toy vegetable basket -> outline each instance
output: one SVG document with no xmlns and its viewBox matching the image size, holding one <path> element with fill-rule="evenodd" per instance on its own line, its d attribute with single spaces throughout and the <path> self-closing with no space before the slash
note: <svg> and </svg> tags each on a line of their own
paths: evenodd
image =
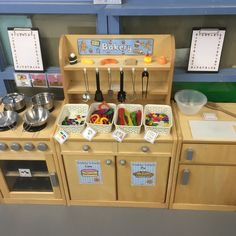
<svg viewBox="0 0 236 236">
<path fill-rule="evenodd" d="M 162 105 L 150 104 L 146 104 L 144 108 L 144 112 L 143 123 L 145 128 L 145 132 L 149 130 L 151 130 L 158 133 L 160 135 L 169 135 L 173 124 L 172 119 L 172 110 L 170 106 L 168 105 Z M 152 117 L 153 117 L 153 119 L 149 118 Z"/>
<path fill-rule="evenodd" d="M 68 104 L 64 105 L 59 116 L 58 120 L 57 125 L 68 133 L 80 133 L 84 128 L 85 127 L 85 123 L 89 107 L 87 104 Z"/>
<path fill-rule="evenodd" d="M 143 110 L 143 106 L 139 104 L 119 104 L 117 107 L 117 111 L 115 117 L 115 125 L 117 129 L 119 128 L 126 132 L 126 133 L 135 134 L 139 134 L 141 130 L 142 124 Z M 137 118 L 140 120 L 138 125 L 127 125 L 128 122 L 129 124 L 129 119 L 131 119 L 132 124 L 134 123 L 131 118 L 135 118 L 136 117 L 132 117 L 131 113 L 134 112 L 133 114 L 137 113 L 138 110 L 140 114 L 138 115 L 141 117 Z M 120 125 L 119 122 L 119 108 L 124 108 L 126 112 L 124 115 L 126 116 L 124 117 L 123 118 L 125 119 L 126 125 Z M 137 120 L 136 121 L 137 123 Z"/>
<path fill-rule="evenodd" d="M 92 103 L 90 106 L 90 107 L 86 121 L 87 126 L 92 128 L 98 132 L 103 133 L 107 133 L 111 132 L 114 119 L 116 111 L 116 104 L 112 103 L 107 103 L 108 106 L 114 110 L 114 111 L 111 122 L 108 124 L 99 124 L 91 123 L 90 120 L 91 115 L 97 110 L 99 109 L 99 105 L 103 104 L 101 103 Z"/>
</svg>

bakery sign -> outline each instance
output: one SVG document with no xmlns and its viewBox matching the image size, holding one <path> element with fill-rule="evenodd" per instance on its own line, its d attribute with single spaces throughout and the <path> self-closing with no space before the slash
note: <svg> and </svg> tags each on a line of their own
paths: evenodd
<svg viewBox="0 0 236 236">
<path fill-rule="evenodd" d="M 144 55 L 148 54 L 152 55 L 153 54 L 153 50 L 154 40 L 151 38 L 141 38 L 139 39 L 135 38 L 137 39 L 78 39 L 78 53 L 81 55 Z"/>
<path fill-rule="evenodd" d="M 102 184 L 102 178 L 101 165 L 100 161 L 95 160 L 93 161 L 86 161 L 78 160 L 77 163 L 77 168 L 79 179 L 79 183 L 82 184 Z"/>
</svg>

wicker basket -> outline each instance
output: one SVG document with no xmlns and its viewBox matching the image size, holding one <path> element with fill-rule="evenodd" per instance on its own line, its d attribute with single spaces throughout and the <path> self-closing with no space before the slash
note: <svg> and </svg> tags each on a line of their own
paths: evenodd
<svg viewBox="0 0 236 236">
<path fill-rule="evenodd" d="M 94 124 L 89 122 L 91 114 L 96 110 L 98 109 L 98 106 L 102 103 L 92 103 L 90 106 L 90 107 L 87 118 L 86 122 L 87 126 L 92 128 L 98 132 L 101 133 L 107 133 L 111 132 L 113 123 L 114 121 L 114 119 L 116 111 L 116 104 L 112 103 L 107 103 L 110 107 L 114 109 L 114 113 L 112 121 L 110 124 Z"/>
<path fill-rule="evenodd" d="M 169 135 L 171 130 L 172 124 L 173 126 L 172 117 L 172 110 L 170 106 L 168 105 L 161 105 L 151 104 L 147 104 L 146 106 L 145 104 L 144 110 L 143 123 L 145 128 L 145 132 L 149 130 L 151 130 L 158 133 L 160 135 Z M 148 114 L 150 113 L 161 113 L 166 114 L 169 118 L 169 126 L 167 127 L 149 126 L 147 126 L 145 121 L 147 113 Z"/>
<path fill-rule="evenodd" d="M 81 125 L 62 125 L 62 121 L 66 118 L 64 117 L 74 117 L 77 115 L 85 115 L 87 118 L 87 115 L 89 107 L 87 104 L 67 104 L 65 105 L 64 105 L 59 116 L 58 120 L 57 125 L 64 130 L 69 133 L 79 133 L 83 130 L 85 126 L 85 122 Z M 86 117 L 85 120 L 86 122 Z"/>
<path fill-rule="evenodd" d="M 139 134 L 141 130 L 143 117 L 143 106 L 139 104 L 119 104 L 117 107 L 117 111 L 115 115 L 115 127 L 121 129 L 127 133 L 132 134 Z M 127 110 L 128 112 L 132 112 L 136 111 L 141 110 L 141 115 L 142 113 L 141 120 L 141 124 L 137 126 L 117 125 L 118 117 L 118 110 L 119 108 L 123 108 Z"/>
</svg>

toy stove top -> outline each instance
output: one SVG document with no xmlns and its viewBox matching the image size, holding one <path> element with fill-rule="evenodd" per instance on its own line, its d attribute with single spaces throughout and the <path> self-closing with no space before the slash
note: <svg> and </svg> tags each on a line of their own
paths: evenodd
<svg viewBox="0 0 236 236">
<path fill-rule="evenodd" d="M 53 136 L 55 127 L 56 120 L 59 114 L 61 108 L 62 102 L 58 101 L 55 101 L 55 103 L 54 110 L 50 112 L 49 118 L 46 124 L 40 126 L 34 127 L 26 125 L 23 120 L 24 112 L 25 114 L 26 110 L 21 112 L 22 113 L 18 113 L 19 117 L 18 118 L 17 123 L 15 123 L 11 126 L 0 129 L 0 138 L 1 140 L 5 138 L 8 139 L 23 139 L 27 138 L 31 139 L 31 138 L 35 139 L 36 138 L 44 139 L 49 139 Z M 0 110 L 3 110 L 3 107 L 0 106 Z"/>
</svg>

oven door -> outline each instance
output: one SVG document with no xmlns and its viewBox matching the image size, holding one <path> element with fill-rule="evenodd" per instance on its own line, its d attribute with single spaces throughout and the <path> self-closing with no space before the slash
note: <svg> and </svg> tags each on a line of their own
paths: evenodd
<svg viewBox="0 0 236 236">
<path fill-rule="evenodd" d="M 54 164 L 53 155 L 47 154 L 49 155 L 44 155 L 30 158 L 19 155 L 15 156 L 11 155 L 7 158 L 0 157 L 0 184 L 2 187 L 2 192 L 4 199 L 31 199 L 38 200 L 42 199 L 47 200 L 57 199 L 61 198 L 61 194 L 56 173 L 56 169 Z"/>
</svg>

